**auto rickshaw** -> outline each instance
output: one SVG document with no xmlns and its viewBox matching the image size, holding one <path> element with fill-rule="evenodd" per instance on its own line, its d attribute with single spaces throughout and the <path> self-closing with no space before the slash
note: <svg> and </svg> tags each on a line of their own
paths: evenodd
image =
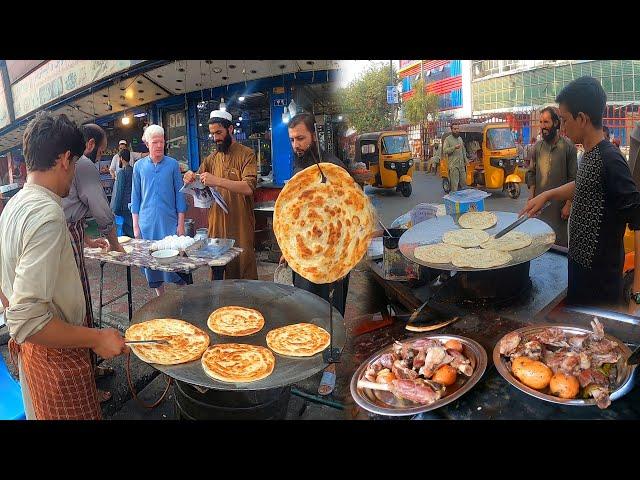
<svg viewBox="0 0 640 480">
<path fill-rule="evenodd" d="M 467 124 L 458 124 L 460 136 L 463 140 L 467 154 L 471 159 L 466 167 L 466 182 L 467 186 L 482 187 L 489 189 L 500 189 L 507 192 L 512 199 L 518 198 L 520 194 L 520 184 L 524 179 L 518 174 L 517 149 L 511 131 L 507 123 L 471 123 Z M 448 156 L 444 152 L 444 141 L 452 132 L 448 132 L 442 135 L 441 143 L 442 147 L 439 171 L 442 178 L 442 184 L 444 192 L 449 193 L 451 189 L 450 181 L 448 177 Z"/>
<path fill-rule="evenodd" d="M 394 188 L 404 196 L 409 197 L 412 192 L 412 177 L 414 170 L 414 162 L 410 148 L 407 134 L 403 131 L 389 131 L 362 134 L 356 139 L 355 152 L 355 162 L 363 162 L 370 173 L 369 180 L 365 183 L 380 188 Z"/>
</svg>

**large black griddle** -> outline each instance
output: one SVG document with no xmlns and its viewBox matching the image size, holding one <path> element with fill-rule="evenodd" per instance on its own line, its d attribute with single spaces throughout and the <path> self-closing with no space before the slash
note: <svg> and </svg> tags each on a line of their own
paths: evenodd
<svg viewBox="0 0 640 480">
<path fill-rule="evenodd" d="M 530 219 L 517 227 L 515 231 L 527 233 L 533 237 L 531 245 L 521 249 L 507 252 L 513 257 L 511 261 L 503 265 L 485 269 L 481 269 L 466 267 L 457 267 L 452 264 L 436 264 L 417 259 L 414 255 L 415 248 L 422 245 L 441 243 L 443 234 L 448 231 L 461 228 L 456 220 L 460 217 L 447 215 L 426 220 L 407 230 L 401 237 L 399 243 L 399 248 L 402 254 L 411 261 L 426 267 L 439 270 L 458 271 L 478 271 L 502 269 L 515 266 L 532 260 L 545 253 L 555 243 L 555 234 L 552 228 L 544 222 L 535 218 Z M 517 220 L 519 216 L 515 213 L 495 211 L 498 222 L 494 227 L 484 230 L 490 235 L 494 235 Z"/>
<path fill-rule="evenodd" d="M 164 294 L 150 301 L 134 314 L 132 324 L 158 318 L 172 318 L 184 320 L 207 332 L 211 340 L 211 345 L 222 343 L 243 343 L 267 347 L 266 334 L 273 329 L 296 323 L 313 323 L 330 332 L 329 315 L 329 303 L 316 295 L 296 287 L 264 281 L 248 280 L 220 280 L 204 285 L 191 285 Z M 264 379 L 246 383 L 230 383 L 218 381 L 205 374 L 200 360 L 178 365 L 166 365 L 150 364 L 155 368 L 175 379 L 190 384 L 217 390 L 236 391 L 261 390 L 284 387 L 308 378 L 326 367 L 322 352 L 310 357 L 284 357 L 274 352 L 276 362 L 272 374 Z M 265 325 L 261 331 L 249 336 L 239 337 L 220 336 L 209 329 L 207 323 L 209 315 L 218 308 L 231 305 L 253 308 L 261 312 L 265 319 Z M 333 346 L 342 349 L 345 343 L 346 333 L 343 316 L 333 307 Z"/>
</svg>

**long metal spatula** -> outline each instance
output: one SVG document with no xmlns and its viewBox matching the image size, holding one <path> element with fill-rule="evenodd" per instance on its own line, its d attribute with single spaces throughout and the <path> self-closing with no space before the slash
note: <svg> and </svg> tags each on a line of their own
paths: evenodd
<svg viewBox="0 0 640 480">
<path fill-rule="evenodd" d="M 125 341 L 125 344 L 168 344 L 170 343 L 166 340 L 135 340 L 131 341 Z"/>
<path fill-rule="evenodd" d="M 513 223 L 508 226 L 493 236 L 497 239 L 503 236 L 523 223 L 531 217 L 526 214 L 519 218 Z M 540 210 L 539 212 L 541 212 L 549 206 L 551 205 L 551 201 L 547 201 Z"/>
</svg>

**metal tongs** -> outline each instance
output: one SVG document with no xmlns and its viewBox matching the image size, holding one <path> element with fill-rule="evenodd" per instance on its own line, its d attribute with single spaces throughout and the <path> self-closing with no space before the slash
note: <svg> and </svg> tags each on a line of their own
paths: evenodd
<svg viewBox="0 0 640 480">
<path fill-rule="evenodd" d="M 318 153 L 318 159 L 316 159 L 316 164 L 321 174 L 321 183 L 326 183 L 327 179 L 327 178 L 322 171 L 322 170 L 319 163 L 321 159 L 321 152 L 319 142 L 319 138 L 317 132 L 317 126 L 314 122 L 314 131 L 315 137 Z"/>
<path fill-rule="evenodd" d="M 523 223 L 531 217 L 527 213 L 521 217 L 516 220 L 516 221 L 494 235 L 494 238 L 497 239 L 503 236 Z M 542 207 L 539 211 L 538 214 L 551 205 L 551 201 L 547 201 Z"/>
<path fill-rule="evenodd" d="M 125 341 L 125 344 L 150 344 L 148 343 L 155 344 L 169 344 L 169 341 L 165 340 L 132 340 L 130 341 Z"/>
</svg>

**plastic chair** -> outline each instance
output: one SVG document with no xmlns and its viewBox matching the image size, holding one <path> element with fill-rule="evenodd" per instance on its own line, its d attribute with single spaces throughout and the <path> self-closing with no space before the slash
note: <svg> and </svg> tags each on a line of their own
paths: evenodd
<svg viewBox="0 0 640 480">
<path fill-rule="evenodd" d="M 0 420 L 26 420 L 20 385 L 13 379 L 8 370 L 2 356 L 0 354 Z"/>
</svg>

